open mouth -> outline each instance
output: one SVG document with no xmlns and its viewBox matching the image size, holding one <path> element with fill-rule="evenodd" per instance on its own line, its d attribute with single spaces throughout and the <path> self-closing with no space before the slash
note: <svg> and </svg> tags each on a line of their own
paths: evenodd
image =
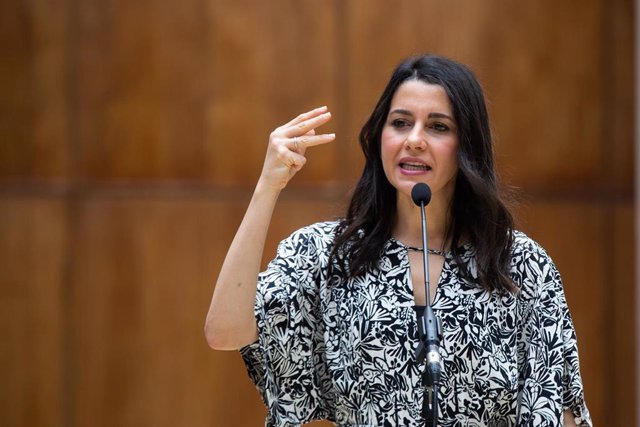
<svg viewBox="0 0 640 427">
<path fill-rule="evenodd" d="M 430 166 L 424 164 L 418 163 L 400 163 L 401 164 L 399 166 L 403 169 L 411 171 L 428 171 L 432 169 Z"/>
</svg>

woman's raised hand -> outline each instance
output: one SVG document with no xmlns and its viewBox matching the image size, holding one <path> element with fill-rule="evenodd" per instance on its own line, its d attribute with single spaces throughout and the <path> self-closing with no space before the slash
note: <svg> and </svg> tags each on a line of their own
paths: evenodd
<svg viewBox="0 0 640 427">
<path fill-rule="evenodd" d="M 288 123 L 278 128 L 271 134 L 262 173 L 243 219 L 226 256 L 218 277 L 205 325 L 205 331 L 208 343 L 213 349 L 238 349 L 256 340 L 258 335 L 254 311 L 256 296 L 256 286 L 268 229 L 280 190 L 285 187 L 292 176 L 303 167 L 306 161 L 304 155 L 307 148 L 335 140 L 335 134 L 316 135 L 315 129 L 329 121 L 331 116 L 326 107 L 321 107 L 300 115 Z"/>
<path fill-rule="evenodd" d="M 331 114 L 326 107 L 321 107 L 302 114 L 274 130 L 270 135 L 269 144 L 260 180 L 263 185 L 278 191 L 284 188 L 292 177 L 306 164 L 305 152 L 307 147 L 328 143 L 335 139 L 335 134 L 322 134 L 316 135 L 315 129 L 331 120 Z"/>
</svg>

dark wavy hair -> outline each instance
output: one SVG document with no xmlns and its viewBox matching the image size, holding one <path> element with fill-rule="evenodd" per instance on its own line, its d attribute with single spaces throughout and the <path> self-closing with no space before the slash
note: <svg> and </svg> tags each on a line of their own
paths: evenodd
<svg viewBox="0 0 640 427">
<path fill-rule="evenodd" d="M 341 270 L 351 277 L 361 274 L 368 268 L 374 268 L 386 242 L 391 237 L 396 218 L 396 190 L 387 179 L 381 162 L 381 133 L 388 115 L 393 96 L 401 84 L 409 80 L 417 80 L 441 86 L 445 90 L 452 105 L 458 132 L 458 161 L 459 169 L 451 208 L 452 218 L 445 237 L 450 242 L 456 262 L 463 276 L 488 290 L 518 292 L 509 275 L 513 242 L 513 219 L 501 196 L 493 156 L 493 146 L 487 110 L 482 89 L 472 71 L 464 65 L 441 56 L 425 55 L 407 59 L 398 65 L 369 118 L 361 130 L 359 141 L 365 157 L 364 170 L 355 188 L 345 218 L 339 223 L 331 254 L 337 260 Z M 476 274 L 472 275 L 470 269 L 460 258 L 462 238 L 469 239 L 475 248 Z"/>
</svg>

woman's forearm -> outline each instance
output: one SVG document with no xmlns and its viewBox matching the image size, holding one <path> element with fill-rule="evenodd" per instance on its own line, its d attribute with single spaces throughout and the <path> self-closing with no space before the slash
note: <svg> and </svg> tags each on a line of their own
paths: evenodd
<svg viewBox="0 0 640 427">
<path fill-rule="evenodd" d="M 227 253 L 216 284 L 205 324 L 205 333 L 208 344 L 214 349 L 225 350 L 237 349 L 254 341 L 257 335 L 254 313 L 257 280 L 267 233 L 279 191 L 258 184 L 239 228 Z"/>
</svg>

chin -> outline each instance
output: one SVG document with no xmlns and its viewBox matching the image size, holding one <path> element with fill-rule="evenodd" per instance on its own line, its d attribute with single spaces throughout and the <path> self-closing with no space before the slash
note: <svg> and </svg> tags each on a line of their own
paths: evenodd
<svg viewBox="0 0 640 427">
<path fill-rule="evenodd" d="M 431 188 L 431 184 L 427 182 L 427 180 L 423 177 L 419 177 L 419 176 L 409 180 L 404 180 L 401 184 L 402 191 L 406 191 L 408 195 L 410 195 L 413 188 L 416 184 L 420 183 L 424 183 L 430 186 Z"/>
<path fill-rule="evenodd" d="M 414 182 L 404 182 L 400 185 L 399 186 L 395 186 L 396 190 L 399 195 L 405 196 L 410 199 L 411 199 L 411 195 L 413 187 L 418 183 L 422 181 L 417 180 Z"/>
</svg>

